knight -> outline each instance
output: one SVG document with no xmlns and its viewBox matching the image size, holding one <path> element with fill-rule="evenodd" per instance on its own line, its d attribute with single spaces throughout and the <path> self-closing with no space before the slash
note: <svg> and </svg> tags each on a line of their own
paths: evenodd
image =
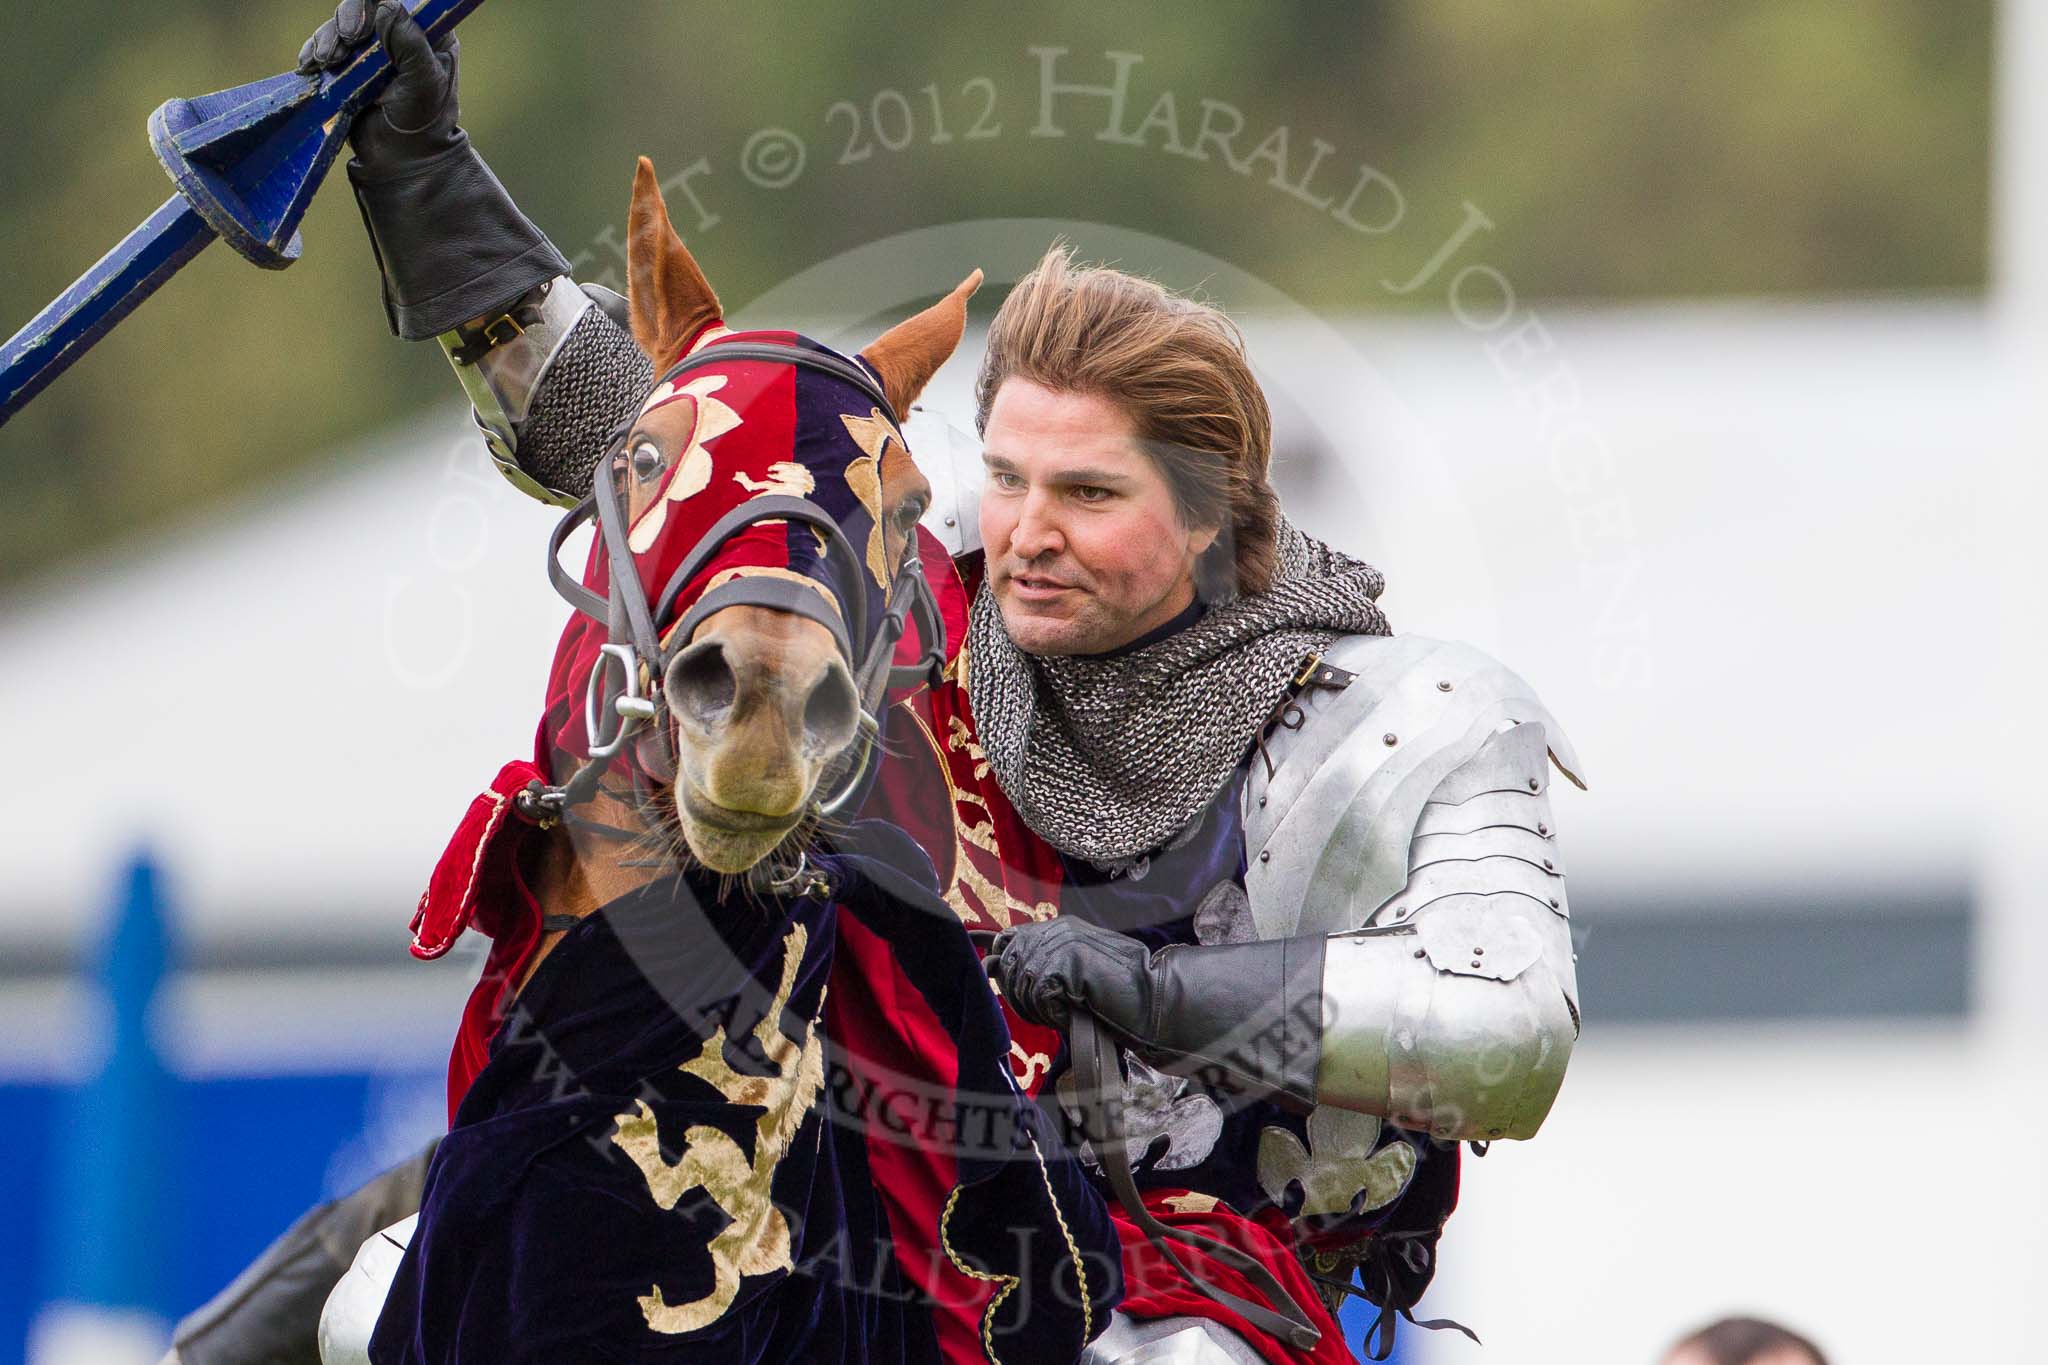
<svg viewBox="0 0 2048 1365">
<path fill-rule="evenodd" d="M 953 557 L 926 570 L 965 628 L 940 683 L 898 702 L 888 738 L 895 762 L 870 798 L 926 846 L 956 914 L 991 938 L 984 965 L 1011 1018 L 1017 1080 L 1060 1111 L 1111 1196 L 1123 1241 L 1125 1301 L 1083 1360 L 1350 1360 L 1334 1316 L 1344 1294 L 1361 1293 L 1381 1309 L 1367 1351 L 1378 1358 L 1433 1276 L 1438 1235 L 1456 1200 L 1460 1144 L 1535 1137 L 1559 1090 L 1580 1025 L 1563 861 L 1549 798 L 1553 770 L 1582 785 L 1569 740 L 1527 683 L 1474 647 L 1392 632 L 1376 569 L 1295 529 L 1268 482 L 1271 418 L 1237 330 L 1220 311 L 1054 247 L 1012 291 L 993 319 L 975 390 L 979 468 L 927 468 L 939 490 L 925 528 Z M 308 68 L 337 62 L 374 33 L 391 48 L 399 75 L 356 126 L 350 174 L 370 233 L 395 334 L 441 345 L 498 468 L 527 495 L 569 506 L 589 492 L 591 463 L 654 377 L 602 291 L 578 286 L 562 256 L 520 212 L 456 125 L 453 43 L 433 51 L 396 4 L 347 0 L 306 47 Z M 264 1360 L 246 1343 L 306 1318 L 310 1284 L 338 1279 L 355 1244 L 410 1212 L 419 1178 L 412 1164 L 310 1219 L 177 1335 L 185 1362 Z M 359 1273 L 353 1313 L 375 1315 L 376 1280 Z M 945 1312 L 947 1284 L 926 1285 Z M 896 1236 L 923 1235 L 906 1214 Z"/>
</svg>

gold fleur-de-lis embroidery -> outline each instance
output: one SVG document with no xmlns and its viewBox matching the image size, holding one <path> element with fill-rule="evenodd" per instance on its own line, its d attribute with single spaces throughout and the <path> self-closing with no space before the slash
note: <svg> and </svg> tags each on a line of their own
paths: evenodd
<svg viewBox="0 0 2048 1365">
<path fill-rule="evenodd" d="M 694 425 L 663 495 L 645 510 L 628 535 L 629 548 L 637 554 L 651 548 L 665 523 L 670 503 L 685 500 L 709 486 L 713 460 L 705 444 L 742 425 L 742 419 L 732 407 L 712 396 L 728 383 L 728 375 L 704 375 L 685 382 L 671 381 L 657 390 L 642 408 L 643 414 L 682 397 L 691 399 L 694 407 Z"/>
<path fill-rule="evenodd" d="M 779 461 L 771 464 L 765 480 L 757 480 L 742 471 L 735 471 L 732 478 L 753 496 L 776 494 L 807 498 L 815 489 L 815 480 L 810 471 L 801 463 L 792 461 Z"/>
<path fill-rule="evenodd" d="M 871 525 L 866 553 L 866 562 L 878 585 L 886 587 L 888 580 L 881 513 L 880 466 L 885 451 L 890 440 L 902 443 L 895 427 L 877 408 L 871 408 L 869 417 L 840 414 L 847 431 L 864 454 L 848 463 L 845 476 L 850 489 L 870 513 Z"/>
<path fill-rule="evenodd" d="M 770 1065 L 770 1075 L 758 1076 L 736 1072 L 725 1060 L 726 1033 L 721 1024 L 680 1069 L 709 1083 L 730 1104 L 761 1107 L 750 1161 L 727 1133 L 710 1125 L 693 1125 L 685 1132 L 682 1158 L 671 1164 L 661 1154 L 656 1116 L 644 1100 L 617 1116 L 612 1141 L 637 1165 L 658 1208 L 670 1211 L 690 1191 L 702 1188 L 731 1221 L 709 1243 L 714 1283 L 710 1293 L 688 1303 L 667 1304 L 658 1285 L 638 1300 L 648 1327 L 661 1334 L 687 1333 L 713 1323 L 731 1307 L 743 1276 L 793 1269 L 790 1228 L 770 1197 L 775 1171 L 823 1086 L 822 1042 L 814 1015 L 799 1041 L 782 1034 L 779 1021 L 789 1001 L 807 945 L 807 930 L 799 923 L 784 937 L 781 984 L 753 1033 Z"/>
</svg>

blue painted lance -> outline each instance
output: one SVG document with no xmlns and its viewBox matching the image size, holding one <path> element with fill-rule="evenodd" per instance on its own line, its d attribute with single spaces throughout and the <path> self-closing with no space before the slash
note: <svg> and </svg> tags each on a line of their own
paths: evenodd
<svg viewBox="0 0 2048 1365">
<path fill-rule="evenodd" d="M 195 98 L 169 100 L 151 115 L 148 125 L 152 148 L 179 191 L 0 348 L 0 426 L 218 235 L 251 263 L 270 269 L 284 269 L 302 254 L 297 224 L 343 145 L 354 117 L 382 88 L 392 71 L 387 53 L 373 40 L 343 69 L 311 76 L 293 72 Z M 483 0 L 421 0 L 411 11 L 430 41 L 439 40 Z"/>
</svg>

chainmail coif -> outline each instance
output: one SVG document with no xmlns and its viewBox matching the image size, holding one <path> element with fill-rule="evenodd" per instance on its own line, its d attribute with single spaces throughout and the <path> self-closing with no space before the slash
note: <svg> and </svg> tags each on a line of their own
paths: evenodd
<svg viewBox="0 0 2048 1365">
<path fill-rule="evenodd" d="M 1281 523 L 1276 577 L 1267 591 L 1213 604 L 1198 623 L 1129 654 L 1098 657 L 1027 656 L 1010 640 L 986 580 L 972 607 L 967 641 L 969 696 L 981 744 L 1003 790 L 1027 825 L 1058 849 L 1101 864 L 1156 850 L 1210 801 L 1231 774 L 1306 654 L 1323 649 L 1340 634 L 1390 634 L 1376 601 L 1384 586 L 1379 572 Z"/>
</svg>

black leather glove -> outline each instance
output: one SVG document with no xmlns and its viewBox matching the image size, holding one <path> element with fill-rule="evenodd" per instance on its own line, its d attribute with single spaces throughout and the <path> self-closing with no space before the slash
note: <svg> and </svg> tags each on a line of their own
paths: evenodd
<svg viewBox="0 0 2048 1365">
<path fill-rule="evenodd" d="M 183 1319 L 175 1329 L 170 1360 L 180 1365 L 319 1365 L 318 1325 L 327 1297 L 352 1264 L 361 1244 L 377 1232 L 418 1211 L 426 1173 L 437 1139 L 414 1157 L 376 1177 L 355 1192 L 306 1213 L 214 1299 Z"/>
<path fill-rule="evenodd" d="M 348 135 L 357 157 L 367 165 L 393 167 L 450 151 L 463 136 L 458 126 L 457 71 L 459 41 L 452 30 L 432 45 L 399 0 L 341 0 L 334 15 L 305 42 L 299 56 L 299 70 L 309 73 L 342 67 L 374 36 L 392 55 L 394 75 L 379 97 L 353 122 Z"/>
<path fill-rule="evenodd" d="M 1070 917 L 1060 917 L 1003 930 L 991 943 L 983 964 L 1018 1014 L 1030 1022 L 1066 1030 L 1072 1006 L 1086 1007 L 1114 1030 L 1132 1039 L 1148 1034 L 1152 1021 L 1152 981 L 1146 947 L 1128 936 Z"/>
<path fill-rule="evenodd" d="M 408 339 L 429 339 L 469 321 L 503 312 L 539 284 L 570 271 L 565 258 L 518 209 L 458 125 L 458 42 L 452 32 L 432 44 L 399 0 L 341 0 L 334 14 L 302 46 L 298 68 L 307 73 L 344 67 L 373 35 L 388 50 L 395 72 L 376 100 L 358 115 L 348 134 L 355 153 L 347 168 L 384 282 L 387 317 L 395 334 Z"/>
<path fill-rule="evenodd" d="M 1028 1021 L 1066 1030 L 1074 1008 L 1084 1008 L 1126 1043 L 1172 1062 L 1186 1058 L 1201 1063 L 1200 1075 L 1220 1088 L 1244 1090 L 1312 1104 L 1320 1049 L 1323 943 L 1320 937 L 1222 945 L 1174 945 L 1152 952 L 1125 935 L 1068 916 L 1006 929 L 991 944 L 983 964 L 1018 1014 Z"/>
</svg>

